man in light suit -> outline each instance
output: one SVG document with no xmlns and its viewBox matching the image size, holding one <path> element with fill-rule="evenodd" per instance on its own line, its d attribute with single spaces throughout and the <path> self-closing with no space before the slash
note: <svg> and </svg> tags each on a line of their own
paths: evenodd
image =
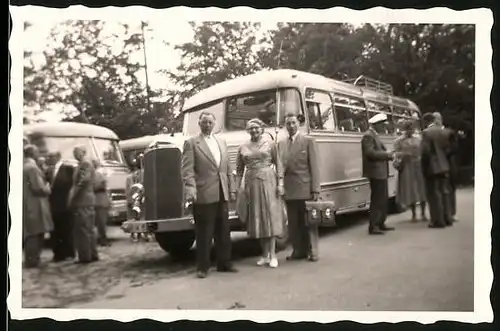
<svg viewBox="0 0 500 331">
<path fill-rule="evenodd" d="M 286 260 L 294 260 L 307 259 L 310 261 L 317 261 L 319 257 L 318 246 L 318 226 L 307 226 L 305 218 L 306 214 L 305 203 L 308 200 L 318 200 L 320 191 L 320 177 L 317 147 L 313 138 L 301 134 L 298 130 L 299 122 L 296 114 L 289 113 L 285 115 L 285 123 L 288 134 L 288 139 L 279 142 L 279 150 L 283 161 L 284 169 L 284 197 L 286 202 L 289 232 L 293 248 L 292 254 Z"/>
<path fill-rule="evenodd" d="M 85 264 L 99 260 L 97 248 L 95 229 L 95 195 L 94 191 L 95 171 L 91 162 L 86 159 L 86 149 L 82 146 L 78 146 L 74 148 L 74 157 L 78 161 L 78 165 L 75 170 L 73 178 L 73 186 L 70 192 L 68 202 L 69 206 L 72 210 L 74 223 L 74 241 L 78 257 L 77 263 L 81 263 Z"/>
<path fill-rule="evenodd" d="M 436 125 L 434 114 L 426 113 L 423 117 L 424 126 L 427 128 L 423 130 L 422 137 L 422 169 L 425 180 L 431 218 L 430 228 L 443 228 L 447 225 L 452 225 L 452 220 L 448 182 L 450 167 L 446 151 L 449 150 L 449 137 L 442 126 Z"/>
<path fill-rule="evenodd" d="M 23 247 L 25 258 L 24 266 L 27 268 L 35 268 L 39 266 L 41 253 L 43 248 L 44 234 L 53 230 L 53 224 L 48 197 L 51 191 L 50 186 L 45 180 L 45 176 L 39 167 L 36 162 L 39 153 L 36 146 L 27 144 L 24 148 L 23 177 Z"/>
<path fill-rule="evenodd" d="M 231 241 L 228 214 L 228 200 L 235 200 L 236 192 L 234 180 L 225 142 L 212 134 L 216 119 L 212 113 L 202 112 L 199 118 L 200 134 L 187 140 L 184 144 L 182 160 L 183 174 L 186 196 L 186 201 L 193 203 L 193 214 L 195 223 L 197 256 L 197 278 L 206 278 L 210 264 L 210 251 L 212 241 L 215 237 L 215 244 L 217 256 L 217 272 L 237 272 L 231 262 Z"/>
<path fill-rule="evenodd" d="M 388 184 L 389 166 L 388 161 L 394 159 L 394 154 L 386 150 L 385 146 L 378 136 L 378 132 L 382 131 L 384 124 L 387 120 L 387 115 L 380 113 L 369 119 L 369 123 L 370 127 L 364 135 L 362 139 L 362 162 L 363 176 L 369 179 L 371 192 L 369 218 L 369 235 L 381 235 L 388 231 L 395 229 L 385 225 L 387 215 L 388 193 Z"/>
</svg>

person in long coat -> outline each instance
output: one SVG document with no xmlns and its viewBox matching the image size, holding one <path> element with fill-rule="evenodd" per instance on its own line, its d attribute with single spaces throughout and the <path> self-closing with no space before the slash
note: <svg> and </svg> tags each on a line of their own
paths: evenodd
<svg viewBox="0 0 500 331">
<path fill-rule="evenodd" d="M 27 144 L 24 148 L 23 177 L 23 241 L 25 260 L 25 267 L 30 268 L 34 268 L 38 266 L 40 262 L 40 256 L 43 248 L 44 234 L 53 231 L 53 224 L 48 197 L 50 194 L 50 185 L 46 182 L 44 174 L 36 162 L 38 155 L 38 150 L 36 146 Z"/>
<path fill-rule="evenodd" d="M 248 235 L 252 238 L 261 239 L 262 257 L 256 262 L 260 266 L 268 265 L 273 268 L 278 267 L 278 260 L 276 256 L 276 238 L 283 233 L 283 207 L 281 199 L 283 192 L 283 172 L 281 162 L 277 152 L 276 144 L 263 138 L 264 124 L 260 119 L 254 118 L 247 122 L 246 130 L 250 135 L 250 141 L 240 146 L 237 156 L 236 174 L 243 182 L 243 191 L 246 209 L 244 213 L 239 213 L 245 215 Z"/>
<path fill-rule="evenodd" d="M 100 162 L 93 158 L 92 163 L 96 171 L 95 172 L 94 192 L 95 194 L 95 217 L 97 232 L 97 241 L 100 246 L 110 246 L 106 232 L 108 217 L 109 210 L 111 206 L 111 202 L 107 190 L 107 180 L 105 176 L 100 167 Z"/>
<path fill-rule="evenodd" d="M 425 182 L 423 177 L 421 163 L 421 138 L 415 135 L 414 129 L 412 121 L 408 121 L 403 124 L 404 134 L 396 139 L 394 146 L 394 150 L 398 156 L 394 162 L 394 165 L 398 171 L 398 183 L 396 201 L 403 206 L 411 208 L 412 216 L 412 222 L 417 221 L 416 210 L 416 204 L 420 202 L 421 218 L 424 222 L 428 220 L 425 214 L 426 206 Z"/>
</svg>

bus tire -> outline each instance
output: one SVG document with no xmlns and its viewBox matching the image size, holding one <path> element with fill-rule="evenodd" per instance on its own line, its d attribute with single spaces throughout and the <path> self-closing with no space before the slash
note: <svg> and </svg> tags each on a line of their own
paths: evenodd
<svg viewBox="0 0 500 331">
<path fill-rule="evenodd" d="M 405 209 L 396 201 L 396 197 L 394 196 L 395 197 L 391 197 L 388 202 L 388 212 L 391 214 L 399 214 L 405 211 Z"/>
<path fill-rule="evenodd" d="M 155 233 L 155 238 L 161 248 L 171 256 L 176 257 L 185 256 L 189 252 L 192 247 L 195 240 L 195 233 L 192 231 L 177 231 L 175 232 L 163 232 Z"/>
</svg>

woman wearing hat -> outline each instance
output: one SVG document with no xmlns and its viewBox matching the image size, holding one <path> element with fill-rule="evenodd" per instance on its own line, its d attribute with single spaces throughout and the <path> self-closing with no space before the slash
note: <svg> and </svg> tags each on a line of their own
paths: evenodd
<svg viewBox="0 0 500 331">
<path fill-rule="evenodd" d="M 397 202 L 403 206 L 407 207 L 411 207 L 412 215 L 412 221 L 416 221 L 416 204 L 420 203 L 421 215 L 422 221 L 427 221 L 425 213 L 426 205 L 426 201 L 424 181 L 421 165 L 421 139 L 415 133 L 413 122 L 409 120 L 403 123 L 403 134 L 395 142 L 394 147 L 397 157 L 393 163 L 399 174 L 398 177 Z"/>
<path fill-rule="evenodd" d="M 260 266 L 268 265 L 274 268 L 278 266 L 278 261 L 276 255 L 276 238 L 283 233 L 283 209 L 281 198 L 284 192 L 283 187 L 283 172 L 281 162 L 277 152 L 276 143 L 262 138 L 265 124 L 259 119 L 254 118 L 247 122 L 246 129 L 250 136 L 250 141 L 242 145 L 239 149 L 237 159 L 237 174 L 242 188 L 239 197 L 244 203 L 239 203 L 238 214 L 246 223 L 249 236 L 260 240 L 262 248 L 262 257 L 256 262 Z"/>
</svg>

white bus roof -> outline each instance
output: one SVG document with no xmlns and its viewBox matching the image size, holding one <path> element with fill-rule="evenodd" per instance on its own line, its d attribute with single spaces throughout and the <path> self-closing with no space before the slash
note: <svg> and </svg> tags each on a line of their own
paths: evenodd
<svg viewBox="0 0 500 331">
<path fill-rule="evenodd" d="M 197 93 L 186 101 L 183 108 L 183 112 L 187 112 L 201 105 L 232 96 L 256 92 L 266 90 L 291 87 L 307 87 L 325 90 L 333 90 L 353 96 L 363 97 L 364 93 L 369 94 L 368 98 L 381 100 L 388 99 L 388 94 L 377 92 L 344 82 L 328 78 L 320 75 L 289 69 L 279 69 L 281 70 L 263 71 L 229 80 L 216 84 Z M 407 99 L 390 96 L 393 98 L 408 101 Z M 413 106 L 418 110 L 415 104 L 411 102 L 408 106 Z"/>
<path fill-rule="evenodd" d="M 39 134 L 52 137 L 90 137 L 114 140 L 119 140 L 119 137 L 111 130 L 107 128 L 91 124 L 72 122 L 58 122 L 56 123 L 39 123 L 24 125 L 23 130 L 25 135 Z"/>
</svg>

